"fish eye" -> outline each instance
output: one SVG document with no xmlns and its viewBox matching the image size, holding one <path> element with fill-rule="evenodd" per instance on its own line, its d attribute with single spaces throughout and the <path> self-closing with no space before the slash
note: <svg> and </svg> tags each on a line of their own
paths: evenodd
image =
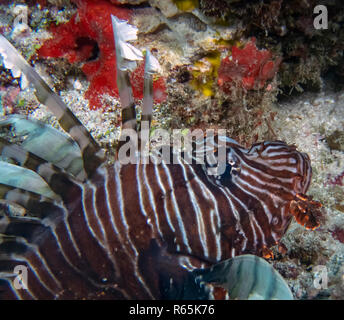
<svg viewBox="0 0 344 320">
<path fill-rule="evenodd" d="M 275 216 L 274 218 L 273 216 L 272 223 L 273 225 L 277 225 L 279 222 L 279 218 Z"/>
</svg>

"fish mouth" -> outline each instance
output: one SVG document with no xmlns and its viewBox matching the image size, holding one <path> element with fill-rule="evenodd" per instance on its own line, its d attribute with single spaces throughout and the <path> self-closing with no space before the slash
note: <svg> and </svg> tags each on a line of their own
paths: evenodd
<svg viewBox="0 0 344 320">
<path fill-rule="evenodd" d="M 321 209 L 322 205 L 320 202 L 313 200 L 312 196 L 307 196 L 306 193 L 308 190 L 312 177 L 312 171 L 311 162 L 309 156 L 305 153 L 298 152 L 298 156 L 300 159 L 298 163 L 298 170 L 299 176 L 294 179 L 295 182 L 294 187 L 295 194 L 294 199 L 289 202 L 289 211 L 294 217 L 297 223 L 303 226 L 309 230 L 314 230 L 320 226 L 320 222 L 322 215 Z"/>
</svg>

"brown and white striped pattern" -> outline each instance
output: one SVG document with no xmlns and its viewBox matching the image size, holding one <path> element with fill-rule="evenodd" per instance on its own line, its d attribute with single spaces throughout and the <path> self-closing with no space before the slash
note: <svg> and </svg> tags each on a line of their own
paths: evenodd
<svg viewBox="0 0 344 320">
<path fill-rule="evenodd" d="M 81 182 L 67 172 L 66 167 L 57 167 L 48 161 L 0 139 L 0 156 L 5 156 L 21 166 L 37 173 L 56 195 L 50 198 L 16 186 L 0 184 L 0 199 L 18 204 L 34 214 L 30 217 L 0 216 L 0 298 L 41 299 L 99 299 L 103 298 L 130 299 L 164 298 L 166 293 L 161 290 L 161 279 L 167 279 L 168 285 L 178 283 L 182 285 L 185 274 L 194 269 L 211 266 L 220 261 L 245 253 L 262 254 L 262 250 L 276 244 L 284 233 L 293 215 L 298 222 L 310 228 L 318 226 L 309 209 L 317 208 L 317 203 L 304 196 L 310 183 L 311 169 L 308 156 L 279 141 L 256 144 L 249 150 L 242 148 L 233 139 L 226 139 L 226 169 L 223 174 L 215 176 L 208 174 L 209 162 L 202 164 L 187 164 L 182 157 L 173 157 L 177 161 L 172 164 L 135 164 L 106 166 L 104 154 L 91 135 L 63 102 L 5 38 L 0 35 L 0 52 L 7 62 L 6 66 L 19 68 L 33 86 L 38 100 L 49 107 L 57 118 L 61 126 L 80 147 L 85 171 L 85 179 Z M 119 85 L 122 104 L 124 128 L 136 128 L 136 116 L 127 73 L 121 77 Z M 28 289 L 15 289 L 13 281 L 13 270 L 16 265 L 25 265 L 28 269 Z M 197 145 L 193 157 L 197 158 Z"/>
<path fill-rule="evenodd" d="M 179 257 L 174 268 L 189 269 L 205 266 L 245 253 L 260 254 L 261 250 L 277 243 L 285 231 L 292 216 L 289 211 L 290 202 L 297 194 L 306 192 L 311 178 L 311 170 L 308 157 L 282 142 L 266 142 L 255 145 L 248 151 L 229 141 L 227 148 L 228 166 L 223 176 L 209 176 L 204 165 L 185 163 L 180 156 L 178 164 L 153 164 L 125 165 L 101 166 L 85 184 L 70 180 L 63 190 L 53 189 L 62 197 L 62 204 L 50 204 L 49 211 L 42 220 L 34 219 L 21 220 L 5 217 L 0 220 L 0 233 L 20 238 L 4 240 L 0 245 L 0 263 L 8 273 L 15 264 L 23 264 L 29 267 L 29 290 L 15 290 L 11 281 L 6 282 L 4 291 L 0 295 L 7 297 L 30 298 L 125 298 L 136 298 L 140 299 L 161 298 L 157 282 L 150 279 L 158 279 L 160 271 L 142 260 L 142 256 L 149 257 L 151 240 L 155 239 L 173 257 Z M 153 255 L 152 260 L 160 258 Z"/>
</svg>

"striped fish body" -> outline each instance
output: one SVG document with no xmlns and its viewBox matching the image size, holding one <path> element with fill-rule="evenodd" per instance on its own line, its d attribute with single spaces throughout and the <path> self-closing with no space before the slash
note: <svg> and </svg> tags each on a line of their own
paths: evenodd
<svg viewBox="0 0 344 320">
<path fill-rule="evenodd" d="M 308 156 L 279 141 L 256 144 L 248 151 L 230 139 L 226 140 L 226 163 L 224 172 L 218 175 L 210 175 L 208 169 L 214 165 L 210 162 L 189 164 L 180 156 L 174 157 L 173 163 L 150 164 L 106 165 L 104 152 L 81 123 L 63 102 L 5 38 L 0 34 L 0 52 L 5 66 L 16 76 L 21 75 L 21 83 L 29 81 L 34 88 L 38 100 L 53 112 L 61 126 L 70 136 L 60 135 L 45 126 L 13 116 L 0 121 L 0 127 L 7 126 L 15 127 L 16 133 L 28 136 L 21 145 L 15 145 L 0 137 L 0 200 L 21 206 L 31 213 L 30 217 L 19 217 L 8 213 L 0 216 L 0 299 L 111 299 L 208 298 L 207 294 L 195 285 L 193 269 L 216 266 L 220 262 L 245 253 L 264 255 L 264 250 L 279 242 L 294 215 L 298 223 L 312 229 L 319 226 L 312 212 L 320 206 L 305 195 L 311 179 L 311 168 Z M 123 87 L 121 95 L 123 128 L 136 128 L 136 116 L 128 80 L 128 71 L 123 71 L 120 81 Z M 149 119 L 153 99 L 147 99 L 146 110 Z M 16 278 L 18 266 L 28 277 Z"/>
<path fill-rule="evenodd" d="M 84 184 L 71 179 L 61 193 L 63 205 L 55 206 L 40 223 L 34 219 L 26 224 L 16 223 L 2 224 L 7 235 L 22 236 L 25 227 L 24 241 L 11 244 L 11 259 L 7 261 L 9 269 L 19 264 L 27 265 L 29 271 L 28 280 L 28 290 L 17 290 L 8 282 L 7 293 L 9 297 L 48 299 L 65 298 L 79 299 L 84 298 L 146 299 L 163 297 L 159 278 L 171 275 L 177 270 L 176 279 L 187 270 L 205 267 L 244 253 L 262 254 L 262 250 L 276 244 L 284 233 L 292 217 L 290 206 L 296 195 L 307 192 L 311 177 L 311 169 L 308 156 L 281 142 L 264 142 L 246 150 L 236 145 L 227 146 L 228 163 L 225 172 L 220 176 L 208 176 L 205 165 L 195 164 L 186 164 L 180 156 L 177 164 L 135 164 L 122 165 L 118 162 L 110 166 L 103 165 Z M 164 250 L 157 253 L 151 249 L 152 239 Z M 162 259 L 169 261 L 167 267 L 161 267 Z"/>
</svg>

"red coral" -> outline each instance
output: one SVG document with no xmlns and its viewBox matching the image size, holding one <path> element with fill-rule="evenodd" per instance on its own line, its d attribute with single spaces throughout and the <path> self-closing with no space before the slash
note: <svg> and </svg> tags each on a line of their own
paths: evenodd
<svg viewBox="0 0 344 320">
<path fill-rule="evenodd" d="M 342 229 L 336 226 L 334 230 L 331 232 L 333 237 L 337 240 L 341 242 L 342 243 L 344 243 L 344 229 Z"/>
<path fill-rule="evenodd" d="M 268 79 L 271 79 L 275 76 L 281 61 L 280 57 L 273 62 L 271 52 L 267 50 L 258 50 L 255 44 L 255 40 L 253 37 L 245 46 L 243 49 L 233 46 L 232 51 L 232 55 L 223 59 L 218 72 L 218 83 L 220 87 L 224 92 L 229 93 L 231 92 L 233 88 L 241 87 L 247 90 L 258 89 L 262 89 Z"/>
<path fill-rule="evenodd" d="M 335 186 L 344 186 L 344 170 L 342 173 L 334 177 L 330 174 L 327 175 L 327 182 L 324 184 L 328 186 L 330 185 Z"/>
<path fill-rule="evenodd" d="M 78 10 L 68 23 L 57 26 L 52 26 L 50 30 L 53 35 L 52 39 L 46 41 L 42 47 L 38 51 L 39 56 L 44 58 L 51 57 L 58 58 L 62 57 L 67 58 L 70 63 L 83 62 L 82 70 L 85 74 L 90 84 L 85 96 L 89 101 L 92 109 L 102 107 L 101 99 L 103 94 L 107 94 L 118 97 L 118 90 L 116 80 L 116 59 L 112 27 L 111 18 L 111 13 L 121 19 L 128 20 L 131 16 L 133 10 L 123 7 L 117 6 L 111 2 L 103 0 L 72 0 L 77 4 Z M 134 72 L 132 76 L 137 80 L 133 85 L 133 90 L 135 98 L 142 99 L 143 81 L 143 67 L 139 66 Z M 155 84 L 158 89 L 165 90 L 165 83 L 163 78 L 160 78 L 159 83 Z M 156 102 L 164 101 L 165 95 L 160 95 L 161 99 L 156 98 Z M 96 52 L 98 56 L 94 58 Z"/>
</svg>

